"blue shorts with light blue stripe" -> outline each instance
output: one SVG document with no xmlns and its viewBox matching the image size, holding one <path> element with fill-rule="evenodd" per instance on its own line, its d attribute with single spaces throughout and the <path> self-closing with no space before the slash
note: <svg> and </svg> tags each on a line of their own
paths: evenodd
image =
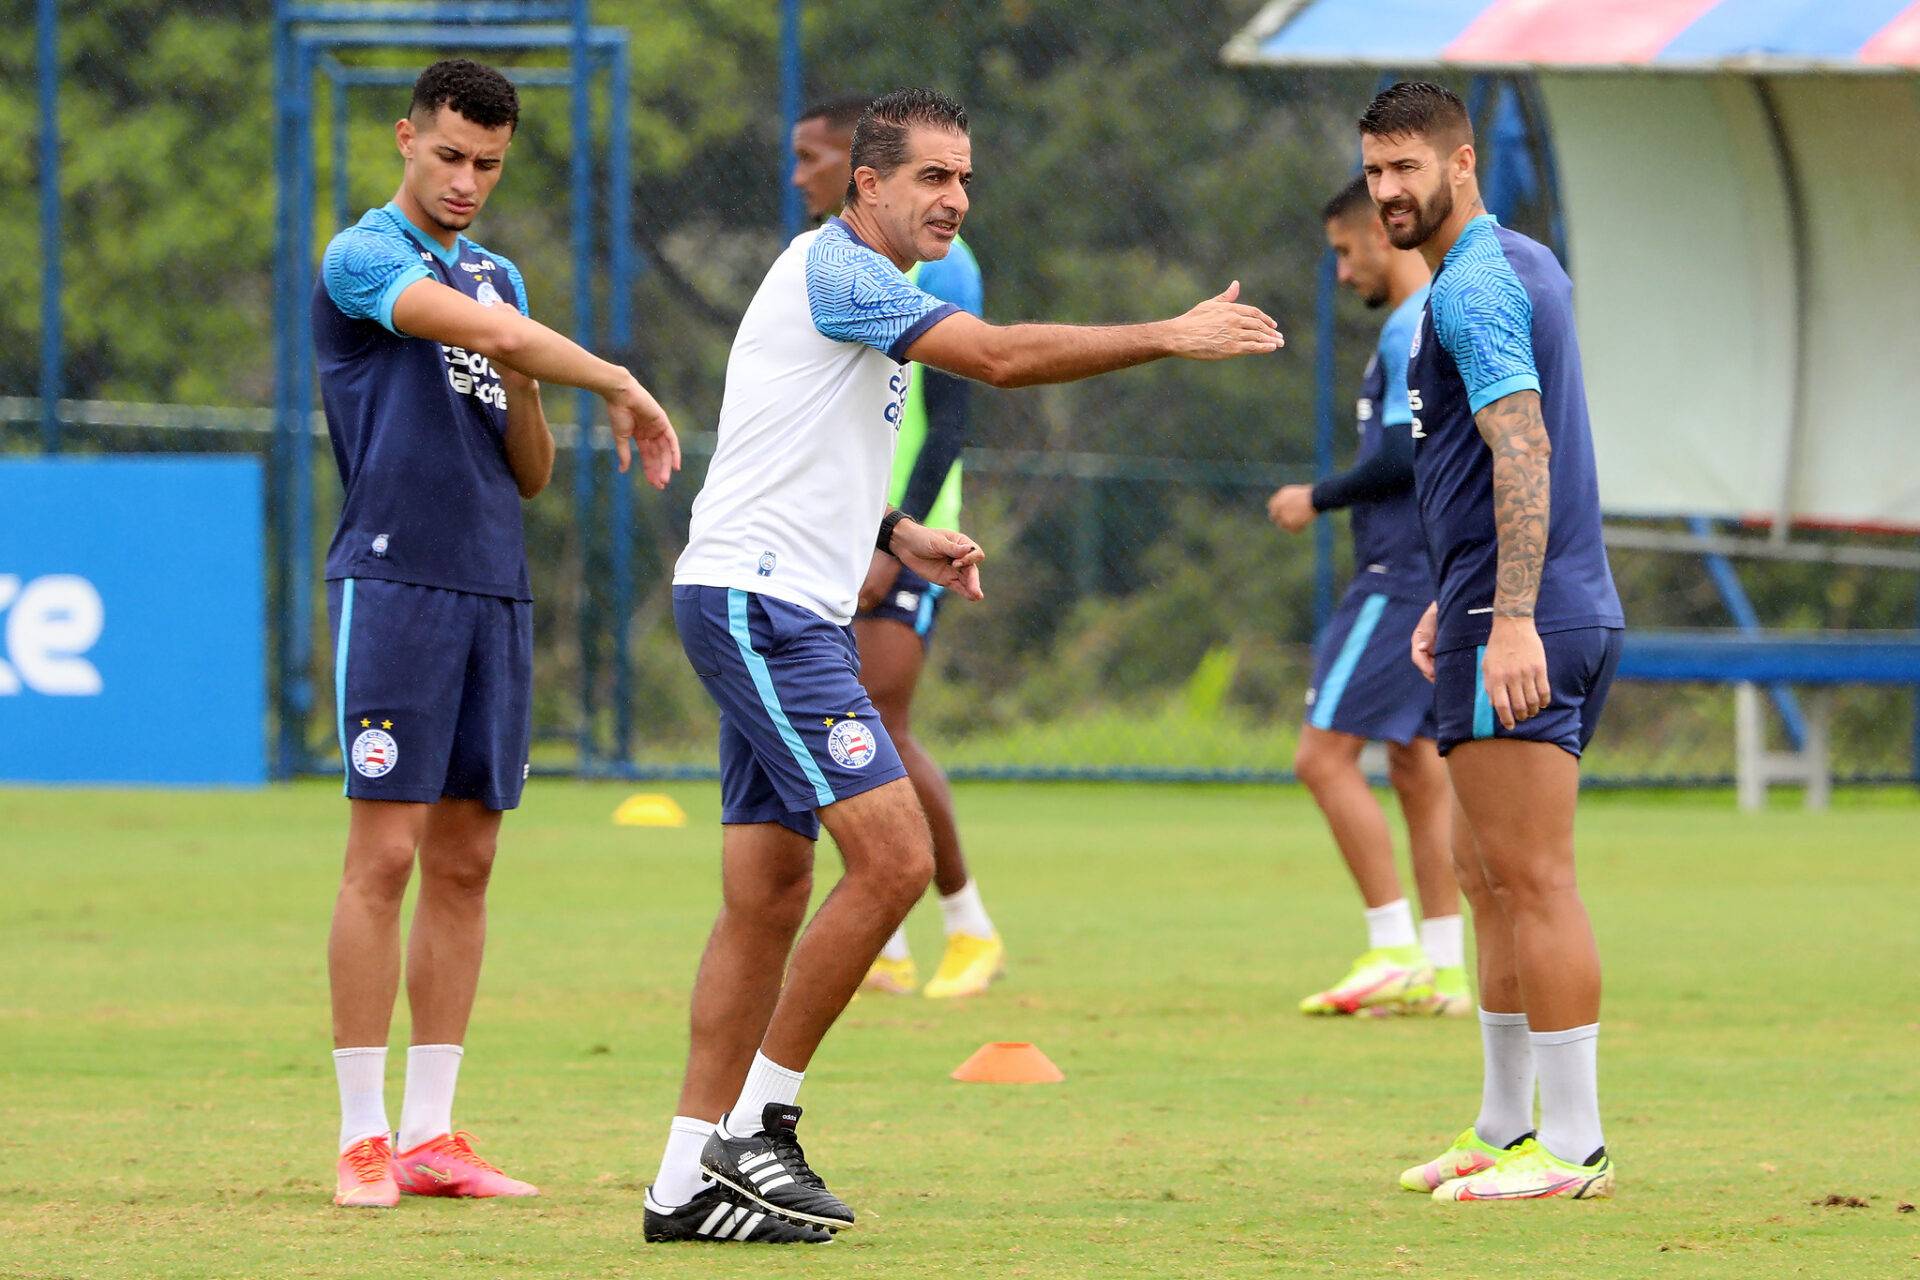
<svg viewBox="0 0 1920 1280">
<path fill-rule="evenodd" d="M 1483 671 L 1484 645 L 1451 650 L 1435 656 L 1434 700 L 1438 727 L 1437 746 L 1443 755 L 1464 742 L 1493 738 L 1551 742 L 1578 758 L 1595 735 L 1619 662 L 1624 632 L 1616 628 L 1589 627 L 1543 633 L 1541 637 L 1553 696 L 1547 708 L 1509 730 L 1501 726 L 1487 696 Z"/>
<path fill-rule="evenodd" d="M 1416 738 L 1434 738 L 1433 688 L 1411 663 L 1411 635 L 1427 604 L 1365 591 L 1358 584 L 1345 595 L 1317 644 L 1314 678 L 1308 693 L 1307 723 L 1316 728 L 1366 739 L 1404 744 Z"/>
<path fill-rule="evenodd" d="M 839 626 L 802 607 L 766 595 L 721 587 L 678 585 L 673 588 L 674 613 L 684 652 L 720 712 L 719 750 L 724 824 L 777 822 L 813 840 L 818 834 L 817 810 L 907 775 L 900 758 L 858 678 L 859 664 L 851 628 Z"/>
<path fill-rule="evenodd" d="M 932 583 L 903 564 L 886 593 L 873 609 L 863 611 L 858 615 L 861 620 L 874 619 L 898 622 L 913 629 L 925 648 L 930 648 L 944 589 Z"/>
</svg>

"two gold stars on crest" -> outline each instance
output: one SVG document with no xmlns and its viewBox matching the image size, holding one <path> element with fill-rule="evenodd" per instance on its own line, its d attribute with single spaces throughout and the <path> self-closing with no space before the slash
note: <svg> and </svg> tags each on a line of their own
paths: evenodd
<svg viewBox="0 0 1920 1280">
<path fill-rule="evenodd" d="M 380 727 L 384 730 L 390 730 L 393 726 L 393 722 L 389 719 L 383 719 L 380 723 Z M 363 729 L 372 727 L 372 721 L 366 718 L 362 718 L 360 724 Z"/>
</svg>

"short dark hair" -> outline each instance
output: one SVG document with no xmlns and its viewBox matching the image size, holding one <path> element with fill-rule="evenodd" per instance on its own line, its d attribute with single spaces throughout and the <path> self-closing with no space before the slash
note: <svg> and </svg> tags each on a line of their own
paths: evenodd
<svg viewBox="0 0 1920 1280">
<path fill-rule="evenodd" d="M 469 59 L 450 59 L 437 62 L 426 68 L 415 82 L 408 115 L 423 112 L 433 116 L 443 107 L 450 107 L 461 116 L 484 128 L 508 127 L 516 130 L 519 117 L 519 100 L 515 87 L 500 71 Z"/>
<path fill-rule="evenodd" d="M 1398 82 L 1376 95 L 1357 122 L 1361 134 L 1377 137 L 1439 137 L 1455 139 L 1454 146 L 1473 142 L 1473 128 L 1465 105 L 1457 95 L 1444 87 L 1426 82 Z"/>
<path fill-rule="evenodd" d="M 830 128 L 840 132 L 852 132 L 872 99 L 865 94 L 846 94 L 832 97 L 815 102 L 800 113 L 795 124 L 819 118 Z"/>
<path fill-rule="evenodd" d="M 850 151 L 850 170 L 871 167 L 884 179 L 906 162 L 908 137 L 914 125 L 943 129 L 965 134 L 969 132 L 969 118 L 960 103 L 931 88 L 901 88 L 885 94 L 868 103 L 855 128 Z M 847 197 L 848 204 L 854 203 L 858 191 L 850 176 Z"/>
<path fill-rule="evenodd" d="M 1324 204 L 1322 211 L 1322 222 L 1330 222 L 1363 213 L 1372 218 L 1378 214 L 1364 176 L 1356 176 Z"/>
</svg>

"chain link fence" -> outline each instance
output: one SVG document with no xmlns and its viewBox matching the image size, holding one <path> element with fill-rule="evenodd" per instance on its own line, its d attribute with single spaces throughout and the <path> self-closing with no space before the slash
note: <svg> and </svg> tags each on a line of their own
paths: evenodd
<svg viewBox="0 0 1920 1280">
<path fill-rule="evenodd" d="M 1268 492 L 1315 472 L 1315 319 L 1323 256 L 1319 206 L 1353 171 L 1355 116 L 1376 86 L 1371 74 L 1256 74 L 1223 68 L 1217 53 L 1259 0 L 947 0 L 908 11 L 890 0 L 807 0 L 800 35 L 807 98 L 931 82 L 969 106 L 977 177 L 966 234 L 982 265 L 988 319 L 1107 322 L 1172 316 L 1235 280 L 1289 335 L 1284 353 L 1217 366 L 1170 362 L 1076 385 L 973 395 L 963 525 L 989 549 L 986 602 L 947 604 L 915 711 L 921 734 L 957 774 L 1274 777 L 1288 770 L 1309 676 L 1315 616 L 1313 540 L 1278 533 L 1263 516 Z M 710 447 L 736 321 L 781 245 L 786 156 L 779 6 L 766 0 L 594 0 L 592 22 L 629 33 L 633 91 L 622 107 L 595 88 L 596 131 L 620 108 L 629 132 L 633 337 L 621 357 L 659 394 L 687 441 L 686 469 L 667 494 L 636 493 L 630 532 L 631 600 L 608 594 L 605 530 L 569 486 L 579 434 L 565 426 L 555 485 L 526 509 L 537 606 L 536 767 L 672 774 L 710 769 L 715 722 L 672 632 L 669 579 Z M 267 6 L 235 0 L 96 0 L 61 8 L 66 354 L 63 448 L 73 451 L 268 451 L 273 391 L 274 65 Z M 568 95 L 532 75 L 506 175 L 475 233 L 523 268 L 536 317 L 572 329 Z M 1589 764 L 1595 778 L 1726 778 L 1733 772 L 1732 695 L 1725 687 L 1625 686 L 1617 690 Z M 27 148 L 0 149 L 0 448 L 41 450 L 36 172 Z M 399 173 L 390 133 L 407 93 L 366 74 L 361 89 L 319 105 L 318 239 L 391 194 Z M 1912 575 L 1869 569 L 1757 563 L 1741 570 L 1770 627 L 1912 627 Z M 1634 625 L 1724 626 L 1724 609 L 1696 559 L 1622 550 L 1613 563 Z M 1844 690 L 1835 727 L 1836 762 L 1847 775 L 1906 775 L 1914 725 L 1911 694 Z M 33 33 L 16 23 L 0 33 L 0 120 L 16 139 L 34 134 Z M 1381 316 L 1341 297 L 1333 325 L 1342 421 Z M 320 690 L 301 733 L 322 768 L 333 751 L 324 609 L 313 618 L 312 670 L 278 674 Z M 322 431 L 310 432 L 315 564 L 331 530 L 339 489 Z M 358 69 L 412 69 L 438 51 L 370 46 L 337 55 Z M 622 682 L 603 660 L 614 607 L 629 614 L 630 663 Z M 1544 195 L 1500 212 L 1509 224 L 1547 239 L 1551 210 Z M 565 55 L 533 52 L 513 65 L 552 70 Z M 625 744 L 610 760 L 581 748 L 605 740 Z M 573 399 L 550 396 L 551 417 L 571 418 Z M 1336 581 L 1349 570 L 1341 520 Z"/>
</svg>

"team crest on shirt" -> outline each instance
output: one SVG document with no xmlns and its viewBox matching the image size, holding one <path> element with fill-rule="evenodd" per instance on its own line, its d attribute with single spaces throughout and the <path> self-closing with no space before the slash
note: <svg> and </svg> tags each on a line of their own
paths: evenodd
<svg viewBox="0 0 1920 1280">
<path fill-rule="evenodd" d="M 760 577 L 771 577 L 777 564 L 777 557 L 771 550 L 762 552 L 757 563 L 757 572 Z"/>
<path fill-rule="evenodd" d="M 479 280 L 474 299 L 482 306 L 490 307 L 502 303 L 503 299 L 489 278 Z"/>
<path fill-rule="evenodd" d="M 354 769 L 364 777 L 377 778 L 389 773 L 397 764 L 398 748 L 395 739 L 384 730 L 369 728 L 359 734 L 352 744 L 350 755 Z"/>
<path fill-rule="evenodd" d="M 844 768 L 862 769 L 869 765 L 877 753 L 877 741 L 871 730 L 859 720 L 849 719 L 834 725 L 828 733 L 828 751 L 834 762 Z"/>
<path fill-rule="evenodd" d="M 1423 325 L 1415 325 L 1409 351 L 1409 361 L 1417 357 L 1421 348 L 1423 333 Z"/>
</svg>

